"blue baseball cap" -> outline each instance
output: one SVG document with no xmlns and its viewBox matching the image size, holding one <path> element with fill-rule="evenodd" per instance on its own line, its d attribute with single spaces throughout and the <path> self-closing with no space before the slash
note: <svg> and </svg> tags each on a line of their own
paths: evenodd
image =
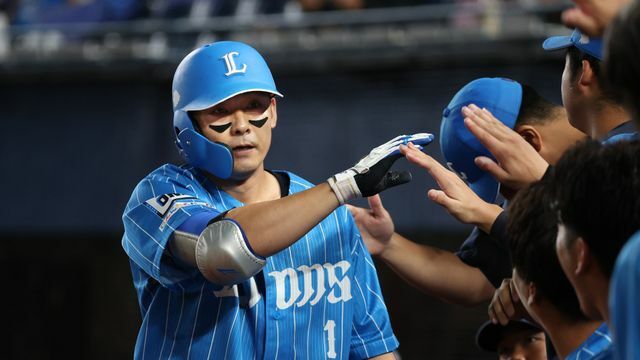
<svg viewBox="0 0 640 360">
<path fill-rule="evenodd" d="M 524 319 L 513 319 L 505 326 L 498 324 L 494 324 L 490 321 L 483 323 L 476 334 L 476 345 L 481 349 L 490 352 L 494 352 L 498 351 L 498 346 L 506 333 L 519 329 L 525 329 L 540 332 L 544 331 L 541 327 L 536 324 Z"/>
<path fill-rule="evenodd" d="M 544 41 L 542 46 L 544 50 L 550 51 L 564 49 L 573 46 L 586 53 L 600 60 L 603 60 L 603 44 L 601 38 L 590 37 L 580 32 L 577 28 L 570 36 L 554 36 L 549 38 Z"/>
<path fill-rule="evenodd" d="M 515 126 L 522 100 L 522 86 L 516 81 L 503 78 L 480 78 L 469 83 L 459 90 L 444 110 L 441 124 L 440 139 L 441 150 L 449 168 L 460 176 L 480 198 L 489 203 L 495 202 L 498 196 L 499 188 L 499 183 L 493 176 L 485 172 L 475 165 L 474 159 L 479 156 L 494 157 L 464 125 L 464 116 L 461 111 L 462 107 L 472 104 L 488 109 L 493 115 L 512 130 Z"/>
</svg>

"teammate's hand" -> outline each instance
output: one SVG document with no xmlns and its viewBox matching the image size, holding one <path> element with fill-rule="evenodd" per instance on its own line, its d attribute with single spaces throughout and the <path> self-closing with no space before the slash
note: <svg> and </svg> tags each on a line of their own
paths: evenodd
<svg viewBox="0 0 640 360">
<path fill-rule="evenodd" d="M 528 184 L 541 179 L 549 165 L 521 136 L 498 120 L 487 109 L 481 109 L 472 103 L 467 107 L 463 107 L 462 111 L 465 116 L 465 125 L 474 136 L 491 152 L 498 162 L 488 157 L 482 156 L 476 158 L 475 163 L 478 167 L 494 176 L 502 185 L 512 190 L 516 191 Z"/>
<path fill-rule="evenodd" d="M 574 0 L 577 6 L 563 11 L 562 18 L 564 24 L 571 28 L 578 28 L 584 33 L 591 36 L 603 36 L 604 30 L 616 15 L 626 4 L 630 3 L 630 0 Z"/>
<path fill-rule="evenodd" d="M 495 324 L 499 323 L 504 326 L 506 326 L 510 320 L 514 320 L 524 318 L 529 318 L 529 315 L 521 302 L 511 279 L 509 278 L 503 280 L 501 286 L 496 290 L 488 309 L 488 314 L 491 321 Z"/>
<path fill-rule="evenodd" d="M 381 199 L 378 194 L 368 198 L 370 209 L 368 209 L 347 205 L 352 214 L 369 252 L 372 256 L 377 256 L 382 254 L 386 248 L 394 232 L 394 224 L 390 215 L 383 206 Z"/>
<path fill-rule="evenodd" d="M 340 203 L 342 204 L 349 200 L 359 197 L 368 197 L 376 194 L 388 188 L 409 182 L 411 179 L 411 173 L 404 171 L 405 172 L 388 171 L 394 162 L 403 155 L 398 150 L 400 145 L 412 142 L 421 148 L 421 145 L 426 145 L 432 142 L 434 138 L 432 134 L 424 133 L 409 135 L 401 135 L 374 149 L 354 166 L 341 173 L 335 175 L 327 180 Z"/>
<path fill-rule="evenodd" d="M 430 156 L 422 152 L 410 143 L 409 146 L 401 146 L 400 150 L 410 162 L 422 167 L 427 170 L 439 186 L 440 190 L 432 189 L 428 191 L 428 197 L 433 201 L 442 206 L 454 217 L 461 222 L 477 226 L 482 230 L 489 234 L 492 225 L 499 214 L 503 211 L 501 207 L 494 204 L 487 203 L 475 194 L 463 180 L 455 173 L 447 169 Z"/>
</svg>

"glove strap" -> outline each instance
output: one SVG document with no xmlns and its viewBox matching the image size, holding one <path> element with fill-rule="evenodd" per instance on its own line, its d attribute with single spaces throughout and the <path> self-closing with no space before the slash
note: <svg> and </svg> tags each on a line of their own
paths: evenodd
<svg viewBox="0 0 640 360">
<path fill-rule="evenodd" d="M 336 196 L 339 201 L 341 205 L 348 201 L 355 198 L 361 197 L 362 195 L 358 187 L 354 178 L 355 172 L 348 170 L 341 173 L 335 175 L 327 180 L 330 186 L 336 195 Z"/>
</svg>

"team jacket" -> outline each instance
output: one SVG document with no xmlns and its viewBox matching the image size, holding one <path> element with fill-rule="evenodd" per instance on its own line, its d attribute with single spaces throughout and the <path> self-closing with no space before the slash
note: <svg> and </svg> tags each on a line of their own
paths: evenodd
<svg viewBox="0 0 640 360">
<path fill-rule="evenodd" d="M 128 203 L 123 216 L 125 232 L 121 243 L 129 258 L 143 320 L 136 343 L 135 359 L 342 359 L 371 357 L 395 350 L 399 343 L 393 334 L 373 263 L 350 214 L 344 206 L 337 209 L 293 245 L 270 257 L 260 273 L 238 285 L 221 287 L 207 281 L 196 269 L 179 265 L 165 251 L 170 236 L 188 217 L 208 211 L 212 217 L 243 204 L 219 189 L 198 170 L 186 165 L 179 167 L 167 164 L 152 172 L 137 185 Z M 286 173 L 290 179 L 289 195 L 314 186 L 292 173 Z"/>
</svg>

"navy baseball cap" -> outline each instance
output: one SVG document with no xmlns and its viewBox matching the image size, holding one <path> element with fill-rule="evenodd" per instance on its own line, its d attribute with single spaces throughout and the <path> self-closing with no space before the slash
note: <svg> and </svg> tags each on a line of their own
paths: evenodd
<svg viewBox="0 0 640 360">
<path fill-rule="evenodd" d="M 545 40 L 542 45 L 543 49 L 550 51 L 564 49 L 568 48 L 572 46 L 577 48 L 583 52 L 588 54 L 600 60 L 603 60 L 603 44 L 601 38 L 590 37 L 580 32 L 577 28 L 570 36 L 554 36 Z"/>
<path fill-rule="evenodd" d="M 482 108 L 486 108 L 498 119 L 510 128 L 514 128 L 519 113 L 522 100 L 522 86 L 516 81 L 503 78 L 480 78 L 469 83 L 459 90 L 444 110 L 441 124 L 440 135 L 441 150 L 449 168 L 460 176 L 480 198 L 489 203 L 495 202 L 499 191 L 499 182 L 491 175 L 483 171 L 475 165 L 474 159 L 479 156 L 494 157 L 464 125 L 464 116 L 460 109 L 472 103 Z"/>
<path fill-rule="evenodd" d="M 498 350 L 498 346 L 505 333 L 517 329 L 529 329 L 540 332 L 544 330 L 537 325 L 524 319 L 519 319 L 517 320 L 512 320 L 505 326 L 499 324 L 495 324 L 490 321 L 485 322 L 478 330 L 476 336 L 476 345 L 481 349 L 490 352 L 495 352 Z"/>
</svg>

